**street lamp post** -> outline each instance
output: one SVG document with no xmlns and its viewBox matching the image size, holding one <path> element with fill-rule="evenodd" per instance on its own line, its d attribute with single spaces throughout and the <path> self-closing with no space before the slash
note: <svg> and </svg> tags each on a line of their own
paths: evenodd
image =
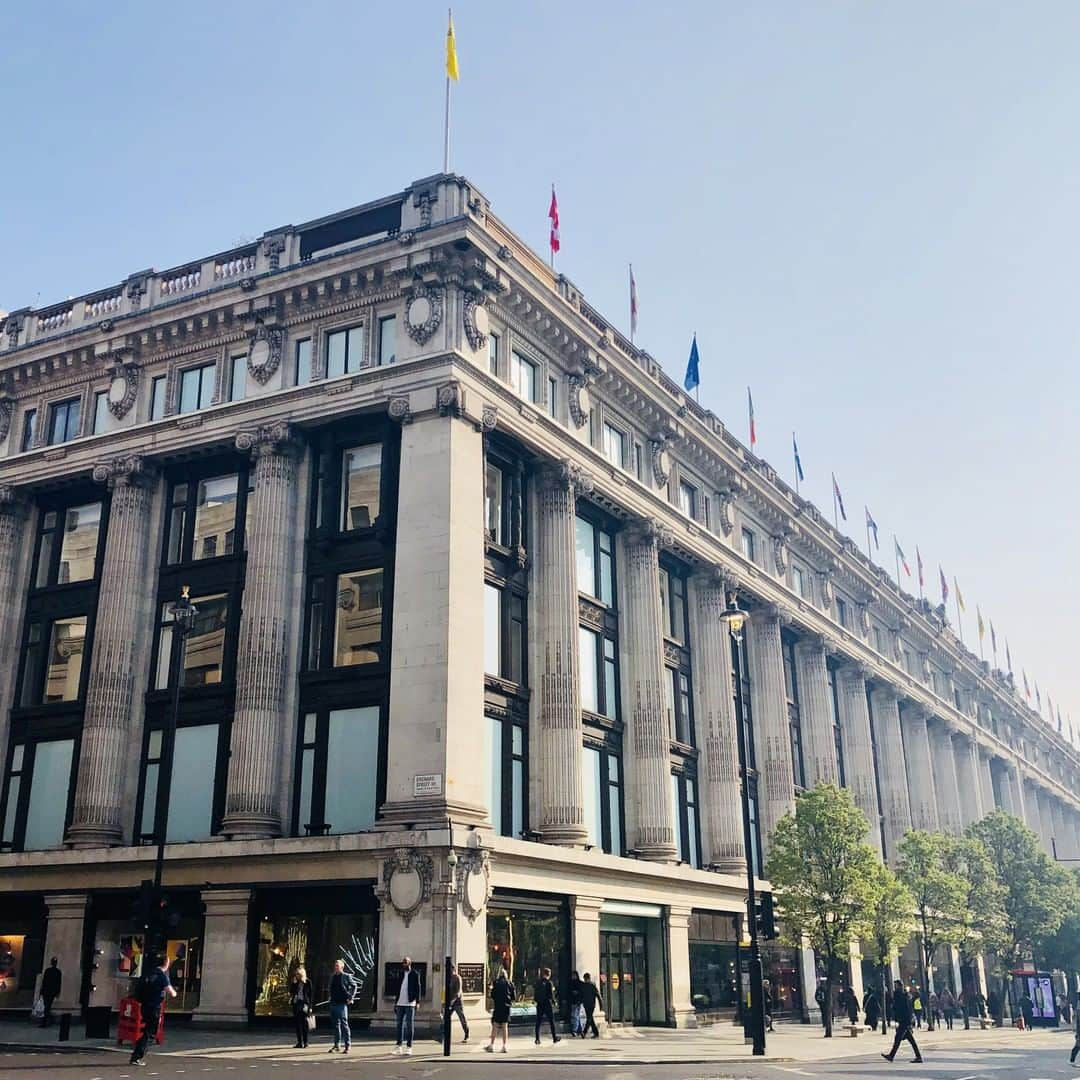
<svg viewBox="0 0 1080 1080">
<path fill-rule="evenodd" d="M 765 1052 L 765 1020 L 763 1004 L 762 965 L 757 929 L 755 877 L 751 828 L 748 766 L 745 741 L 741 651 L 742 633 L 748 613 L 738 607 L 736 594 L 732 592 L 721 618 L 727 625 L 734 647 L 735 675 L 735 692 L 737 715 L 737 736 L 744 843 L 747 869 L 747 914 L 750 943 L 749 952 L 750 1012 L 749 1024 L 753 1056 L 763 1056 Z"/>
<path fill-rule="evenodd" d="M 164 858 L 172 780 L 172 769 L 180 700 L 180 691 L 187 637 L 193 629 L 198 610 L 190 599 L 190 587 L 185 585 L 182 589 L 180 598 L 168 607 L 173 627 L 172 654 L 171 658 L 172 700 L 163 747 L 168 753 L 168 767 L 161 770 L 157 800 L 157 844 L 153 883 L 154 904 L 160 905 Z M 155 922 L 155 934 L 160 938 L 163 928 L 159 922 Z M 155 942 L 160 949 L 162 942 Z"/>
</svg>

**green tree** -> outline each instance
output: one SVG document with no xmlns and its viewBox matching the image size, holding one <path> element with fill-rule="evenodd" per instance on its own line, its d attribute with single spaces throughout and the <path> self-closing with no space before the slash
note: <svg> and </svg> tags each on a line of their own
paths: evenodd
<svg viewBox="0 0 1080 1080">
<path fill-rule="evenodd" d="M 823 783 L 797 797 L 795 813 L 784 816 L 777 825 L 772 838 L 766 874 L 779 896 L 783 938 L 791 945 L 800 946 L 804 937 L 826 959 L 825 1038 L 832 1035 L 831 988 L 841 963 L 850 956 L 850 943 L 865 935 L 868 928 L 867 914 L 874 904 L 878 880 L 876 851 L 866 840 L 870 825 L 848 791 Z"/>
<path fill-rule="evenodd" d="M 956 941 L 957 927 L 966 895 L 965 884 L 961 876 L 952 869 L 952 850 L 958 842 L 953 836 L 921 830 L 912 830 L 907 833 L 899 844 L 898 876 L 911 891 L 915 899 L 915 911 L 921 946 L 921 988 L 923 1008 L 929 1030 L 933 1030 L 933 1014 L 929 1006 L 929 983 L 933 968 L 933 958 L 939 946 Z"/>
<path fill-rule="evenodd" d="M 1036 943 L 1037 955 L 1043 958 L 1047 966 L 1056 966 L 1067 972 L 1080 972 L 1080 870 L 1066 870 L 1062 883 L 1066 893 L 1065 909 L 1066 913 L 1060 925 L 1055 930 L 1041 934 Z"/>
<path fill-rule="evenodd" d="M 999 949 L 997 973 L 1002 978 L 1002 1003 L 1008 1001 L 1008 973 L 1029 957 L 1033 958 L 1040 943 L 1058 931 L 1068 913 L 1070 894 L 1068 873 L 1054 863 L 1041 849 L 1034 833 L 1017 818 L 1000 810 L 996 810 L 981 821 L 969 826 L 968 835 L 981 841 L 987 850 L 998 881 L 1005 888 L 1004 907 L 1005 921 Z"/>
<path fill-rule="evenodd" d="M 867 934 L 879 980 L 878 992 L 883 1016 L 888 998 L 888 969 L 897 952 L 908 942 L 914 930 L 915 898 L 907 887 L 886 865 L 878 864 L 876 871 L 878 878 L 869 912 Z M 882 1025 L 883 1034 L 888 1034 L 887 1022 Z"/>
</svg>

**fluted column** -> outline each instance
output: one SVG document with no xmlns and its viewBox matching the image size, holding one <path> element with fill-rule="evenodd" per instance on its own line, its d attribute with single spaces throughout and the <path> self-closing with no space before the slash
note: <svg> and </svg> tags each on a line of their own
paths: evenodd
<svg viewBox="0 0 1080 1080">
<path fill-rule="evenodd" d="M 943 722 L 932 722 L 928 727 L 931 749 L 931 758 L 938 809 L 939 825 L 942 831 L 955 835 L 961 833 L 962 823 L 955 760 L 950 729 Z"/>
<path fill-rule="evenodd" d="M 808 637 L 799 641 L 795 649 L 796 675 L 798 685 L 804 769 L 808 788 L 822 782 L 838 785 L 839 781 L 834 732 L 834 705 L 828 679 L 826 643 L 819 637 Z"/>
<path fill-rule="evenodd" d="M 1050 804 L 1050 798 L 1047 792 L 1037 784 L 1034 789 L 1038 804 L 1042 831 L 1041 835 L 1044 848 L 1048 854 L 1052 854 L 1052 839 L 1054 830 Z"/>
<path fill-rule="evenodd" d="M 254 478 L 243 605 L 240 624 L 236 689 L 223 833 L 234 838 L 260 838 L 276 836 L 282 832 L 279 810 L 279 775 L 282 762 L 286 676 L 289 666 L 290 593 L 294 551 L 298 545 L 295 527 L 299 447 L 287 423 L 277 422 L 236 436 L 236 449 L 252 454 Z"/>
<path fill-rule="evenodd" d="M 920 830 L 936 831 L 939 827 L 939 821 L 926 716 L 919 706 L 904 706 L 902 718 L 902 727 L 909 798 L 913 827 Z"/>
<path fill-rule="evenodd" d="M 872 692 L 871 700 L 877 743 L 879 769 L 878 778 L 880 787 L 884 829 L 885 855 L 890 864 L 898 858 L 898 847 L 902 837 L 913 827 L 906 778 L 906 767 L 898 704 L 895 692 L 890 687 L 882 686 Z"/>
<path fill-rule="evenodd" d="M 978 770 L 983 814 L 985 816 L 993 812 L 998 807 L 994 792 L 991 758 L 977 749 Z"/>
<path fill-rule="evenodd" d="M 775 608 L 765 607 L 753 611 L 748 624 L 748 641 L 751 682 L 751 696 L 757 770 L 759 775 L 758 802 L 763 855 L 767 857 L 774 828 L 784 815 L 794 810 L 794 782 L 782 652 L 780 618 Z"/>
<path fill-rule="evenodd" d="M 1072 855 L 1066 822 L 1065 809 L 1056 798 L 1050 797 L 1049 801 L 1053 831 L 1053 837 L 1055 845 L 1054 852 L 1058 858 L 1070 858 Z"/>
<path fill-rule="evenodd" d="M 1042 844 L 1044 835 L 1039 803 L 1034 785 L 1025 779 L 1018 768 L 1017 773 L 1017 787 L 1021 794 L 1022 799 L 1023 819 L 1029 828 L 1039 839 Z"/>
<path fill-rule="evenodd" d="M 587 841 L 582 788 L 582 730 L 578 643 L 578 588 L 576 578 L 575 523 L 576 494 L 592 491 L 592 477 L 567 460 L 547 466 L 538 476 L 538 515 L 534 574 L 535 600 L 531 607 L 540 649 L 538 767 L 540 795 L 540 831 L 547 844 L 580 845 Z"/>
<path fill-rule="evenodd" d="M 1027 820 L 1024 797 L 1023 788 L 1015 763 L 1004 760 L 999 760 L 999 779 L 1004 811 L 1027 824 Z"/>
<path fill-rule="evenodd" d="M 726 872 L 746 872 L 738 758 L 738 727 L 733 695 L 732 653 L 730 631 L 721 616 L 726 606 L 725 583 L 720 570 L 707 570 L 694 577 L 692 584 L 695 595 L 693 634 L 695 716 L 701 754 L 699 769 L 699 791 L 703 829 L 704 863 Z"/>
<path fill-rule="evenodd" d="M 964 735 L 955 734 L 952 738 L 956 774 L 958 785 L 962 826 L 967 826 L 981 820 L 988 811 L 984 807 L 981 789 L 978 748 L 973 740 Z"/>
<path fill-rule="evenodd" d="M 635 521 L 624 533 L 624 571 L 625 617 L 620 620 L 625 660 L 622 680 L 625 724 L 624 757 L 628 788 L 634 803 L 631 847 L 637 850 L 641 858 L 656 861 L 675 861 L 676 853 L 669 757 L 670 737 L 667 727 L 663 687 L 662 620 L 659 577 L 659 549 L 671 542 L 671 533 L 653 519 Z"/>
<path fill-rule="evenodd" d="M 851 791 L 856 804 L 866 816 L 869 824 L 868 840 L 881 854 L 881 832 L 868 704 L 866 692 L 866 669 L 850 663 L 837 671 L 837 685 L 842 748 L 845 766 L 846 787 Z"/>
<path fill-rule="evenodd" d="M 94 479 L 112 490 L 87 688 L 73 818 L 65 841 L 75 849 L 121 844 L 123 837 L 123 809 L 127 748 L 135 734 L 131 729 L 131 716 L 140 665 L 148 662 L 149 652 L 139 635 L 139 614 L 153 585 L 148 580 L 151 516 L 156 473 L 144 459 L 130 455 L 96 465 L 93 471 Z"/>
</svg>

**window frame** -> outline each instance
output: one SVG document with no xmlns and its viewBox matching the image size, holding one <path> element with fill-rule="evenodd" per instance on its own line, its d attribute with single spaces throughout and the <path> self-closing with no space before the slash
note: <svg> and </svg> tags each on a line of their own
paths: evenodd
<svg viewBox="0 0 1080 1080">
<path fill-rule="evenodd" d="M 382 314 L 376 316 L 377 356 L 377 366 L 389 366 L 396 363 L 397 322 L 397 314 Z M 385 346 L 385 332 L 388 324 L 392 325 L 394 338 L 392 351 L 388 359 L 384 358 Z"/>
<path fill-rule="evenodd" d="M 211 407 L 215 404 L 218 362 L 216 358 L 208 360 L 204 358 L 201 362 L 176 369 L 176 390 L 174 415 L 189 415 Z M 197 402 L 194 407 L 186 409 L 183 407 L 184 387 L 185 377 L 198 374 Z M 203 405 L 203 391 L 208 371 L 212 372 L 209 401 Z"/>
<path fill-rule="evenodd" d="M 46 851 L 61 850 L 72 821 L 81 746 L 82 730 L 78 729 L 60 732 L 48 731 L 28 733 L 17 736 L 12 731 L 4 760 L 3 781 L 0 792 L 0 852 L 25 852 L 25 835 L 33 786 L 33 776 L 39 744 L 71 739 L 73 744 L 61 844 L 54 848 L 44 849 L 31 849 Z M 19 789 L 13 815 L 11 840 L 5 840 L 3 834 L 7 816 L 12 782 L 17 775 L 19 779 Z M 21 746 L 23 754 L 21 765 L 16 773 L 13 768 L 15 753 Z"/>
<path fill-rule="evenodd" d="M 695 768 L 691 770 L 684 766 L 671 769 L 673 786 L 676 841 L 676 847 L 680 862 L 694 869 L 702 869 L 701 816 L 700 789 Z M 689 785 L 693 786 L 693 798 L 690 799 Z M 693 813 L 693 826 L 691 829 L 690 818 L 691 809 Z M 688 852 L 692 858 L 685 857 Z"/>
<path fill-rule="evenodd" d="M 293 343 L 293 386 L 309 385 L 312 381 L 313 367 L 313 337 L 309 335 L 296 339 Z M 301 375 L 306 365 L 306 374 L 302 379 Z M 306 359 L 302 356 L 306 351 Z"/>
<path fill-rule="evenodd" d="M 28 452 L 34 449 L 38 442 L 37 427 L 38 409 L 35 407 L 25 409 L 22 415 L 22 428 L 20 438 L 20 452 Z"/>
<path fill-rule="evenodd" d="M 510 356 L 509 383 L 516 394 L 523 400 L 532 405 L 542 404 L 540 393 L 544 371 L 544 366 L 541 361 L 527 354 L 518 347 L 512 347 Z M 521 372 L 526 366 L 531 372 L 531 396 L 522 392 L 520 381 Z"/>
<path fill-rule="evenodd" d="M 631 435 L 624 429 L 606 417 L 601 421 L 601 452 L 606 461 L 611 465 L 623 471 L 627 471 L 629 454 L 628 449 Z M 611 450 L 616 444 L 619 451 L 616 457 L 612 456 Z"/>
<path fill-rule="evenodd" d="M 527 840 L 530 835 L 529 802 L 529 782 L 530 767 L 528 714 L 519 707 L 502 709 L 490 703 L 485 705 L 485 720 L 490 730 L 497 722 L 500 741 L 499 752 L 500 783 L 499 790 L 499 822 L 491 822 L 498 835 Z M 521 764 L 521 776 L 520 807 L 515 807 L 514 766 L 517 762 Z M 515 729 L 520 733 L 522 753 L 514 754 L 513 743 Z M 513 826 L 515 810 L 519 810 L 522 828 L 515 833 Z"/>
<path fill-rule="evenodd" d="M 150 381 L 150 391 L 148 415 L 149 421 L 154 422 L 165 419 L 168 414 L 168 374 L 163 374 L 152 377 Z"/>
<path fill-rule="evenodd" d="M 59 446 L 75 440 L 82 435 L 85 421 L 83 415 L 83 395 L 78 395 L 48 402 L 48 422 L 46 446 Z M 64 416 L 64 436 L 58 439 L 54 438 L 54 431 L 56 424 L 56 419 L 62 409 Z M 74 424 L 74 431 L 71 430 L 71 414 L 73 405 L 76 410 L 76 418 Z"/>
<path fill-rule="evenodd" d="M 367 335 L 368 329 L 366 318 L 358 321 L 324 328 L 322 332 L 323 338 L 322 342 L 324 362 L 323 366 L 325 379 L 332 379 L 357 374 L 367 366 L 365 362 L 368 351 Z M 331 350 L 331 339 L 338 335 L 343 335 L 345 343 L 345 352 L 343 358 L 343 370 L 339 372 L 330 372 Z M 359 330 L 360 356 L 354 367 L 352 363 L 351 338 L 352 332 Z"/>
<path fill-rule="evenodd" d="M 626 855 L 628 850 L 625 817 L 625 768 L 621 733 L 586 726 L 583 737 L 582 754 L 587 750 L 599 753 L 600 773 L 600 834 L 597 846 L 605 853 L 621 857 Z M 617 789 L 617 796 L 619 817 L 618 826 L 619 850 L 614 850 L 611 825 L 611 788 Z M 618 779 L 614 783 L 611 779 L 611 759 L 617 761 Z"/>
<path fill-rule="evenodd" d="M 671 710 L 668 734 L 673 753 L 683 754 L 696 747 L 695 714 L 689 608 L 690 608 L 689 570 L 667 555 L 662 553 L 660 560 L 659 584 L 661 593 L 663 652 L 665 672 L 665 698 L 667 707 Z M 682 626 L 675 626 L 677 618 Z M 676 614 L 681 611 L 681 620 Z"/>
<path fill-rule="evenodd" d="M 807 789 L 804 746 L 801 721 L 801 710 L 798 681 L 798 674 L 795 650 L 798 642 L 796 636 L 784 628 L 781 633 L 781 647 L 784 672 L 786 714 L 788 723 L 789 745 L 795 790 L 797 795 Z"/>
</svg>

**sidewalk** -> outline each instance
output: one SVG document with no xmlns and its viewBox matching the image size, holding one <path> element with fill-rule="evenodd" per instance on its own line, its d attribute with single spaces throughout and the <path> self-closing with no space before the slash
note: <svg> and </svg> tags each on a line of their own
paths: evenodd
<svg viewBox="0 0 1080 1080">
<path fill-rule="evenodd" d="M 679 1031 L 655 1028 L 612 1028 L 599 1040 L 576 1040 L 565 1037 L 555 1046 L 547 1039 L 538 1047 L 534 1045 L 531 1028 L 512 1031 L 508 1055 L 484 1053 L 488 1032 L 476 1026 L 469 1044 L 462 1044 L 457 1029 L 449 1063 L 507 1062 L 614 1065 L 719 1064 L 751 1061 L 751 1048 L 743 1043 L 741 1030 L 725 1024 L 702 1029 Z M 150 1050 L 157 1056 L 197 1056 L 243 1060 L 309 1061 L 342 1060 L 326 1054 L 330 1042 L 328 1030 L 320 1024 L 309 1050 L 294 1050 L 288 1032 L 212 1029 L 178 1024 L 167 1031 L 165 1047 Z M 813 1062 L 878 1054 L 890 1047 L 893 1038 L 866 1032 L 855 1038 L 838 1032 L 828 1041 L 816 1025 L 781 1025 L 767 1040 L 766 1062 Z M 1058 1048 L 1071 1041 L 1071 1032 L 1064 1028 L 1021 1033 L 1011 1028 L 964 1031 L 960 1029 L 915 1033 L 924 1055 L 932 1058 L 935 1048 L 980 1049 Z M 0 1047 L 46 1047 L 57 1050 L 96 1049 L 128 1054 L 129 1049 L 116 1047 L 115 1032 L 110 1040 L 85 1040 L 82 1025 L 72 1024 L 71 1041 L 58 1043 L 56 1026 L 47 1029 L 15 1021 L 0 1023 Z M 393 1040 L 358 1032 L 349 1057 L 367 1060 L 393 1059 Z M 414 1042 L 414 1061 L 442 1061 L 442 1045 L 427 1037 Z"/>
</svg>

